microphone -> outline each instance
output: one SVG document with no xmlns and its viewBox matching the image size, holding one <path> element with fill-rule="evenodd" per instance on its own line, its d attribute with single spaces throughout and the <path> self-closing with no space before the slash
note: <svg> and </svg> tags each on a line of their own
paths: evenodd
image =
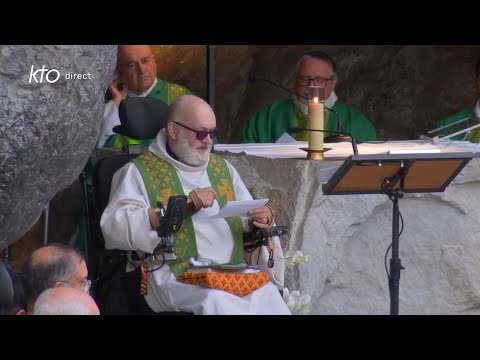
<svg viewBox="0 0 480 360">
<path fill-rule="evenodd" d="M 290 133 L 298 133 L 304 131 L 316 131 L 325 133 L 329 133 L 329 132 L 337 134 L 346 136 L 350 138 L 354 155 L 358 155 L 358 151 L 357 144 L 355 139 L 350 133 L 344 132 L 339 132 L 337 131 L 327 130 L 311 129 L 298 127 L 294 126 L 296 127 L 290 127 L 288 131 Z"/>
<path fill-rule="evenodd" d="M 341 123 L 340 117 L 336 111 L 326 106 L 323 107 L 328 110 L 333 113 L 334 113 L 337 119 L 337 135 L 330 136 L 325 138 L 325 142 L 329 143 L 340 142 L 345 141 L 344 134 L 342 126 L 342 121 Z M 253 82 L 262 81 L 268 83 L 277 87 L 291 94 L 309 101 L 308 98 L 293 91 L 279 84 L 268 79 L 258 77 L 253 75 L 249 75 L 248 80 L 249 82 Z"/>
</svg>

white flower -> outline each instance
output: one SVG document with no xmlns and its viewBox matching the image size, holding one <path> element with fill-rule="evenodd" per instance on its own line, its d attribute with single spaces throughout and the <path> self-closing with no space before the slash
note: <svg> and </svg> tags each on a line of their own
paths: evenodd
<svg viewBox="0 0 480 360">
<path fill-rule="evenodd" d="M 290 292 L 288 288 L 283 288 L 283 298 L 287 306 L 291 312 L 295 315 L 305 315 L 309 313 L 310 309 L 310 303 L 311 299 L 310 295 L 301 295 L 300 291 L 295 290 Z"/>
<path fill-rule="evenodd" d="M 305 315 L 309 313 L 310 309 L 311 298 L 309 294 L 301 295 L 300 291 L 296 290 L 290 292 L 288 288 L 283 288 L 283 298 L 288 307 L 292 314 L 297 315 Z M 293 265 L 298 264 L 305 262 L 309 260 L 309 255 L 305 255 L 294 247 L 293 247 L 287 251 L 285 255 L 285 265 L 293 267 Z"/>
<path fill-rule="evenodd" d="M 285 256 L 285 260 L 286 266 L 291 266 L 305 262 L 309 260 L 309 255 L 303 255 L 303 253 L 295 248 L 296 247 L 294 247 L 287 251 L 287 252 Z"/>
</svg>

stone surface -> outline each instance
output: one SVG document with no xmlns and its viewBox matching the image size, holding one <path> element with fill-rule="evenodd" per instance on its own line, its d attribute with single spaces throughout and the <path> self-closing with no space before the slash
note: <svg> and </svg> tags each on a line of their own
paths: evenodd
<svg viewBox="0 0 480 360">
<path fill-rule="evenodd" d="M 249 156 L 225 155 L 226 159 L 236 167 L 254 197 L 268 197 L 277 212 L 277 224 L 288 225 L 291 231 L 280 239 L 286 250 L 295 247 L 311 257 L 308 261 L 286 272 L 286 286 L 291 290 L 300 290 L 302 294 L 309 294 L 312 298 L 311 314 L 390 314 L 390 300 L 384 258 L 392 239 L 392 202 L 384 195 L 344 195 L 324 196 L 317 178 L 318 170 L 323 167 L 339 166 L 342 162 L 332 161 L 315 162 L 302 160 L 284 159 L 271 160 Z M 478 245 L 480 234 L 480 208 L 476 199 L 480 198 L 480 157 L 475 157 L 443 193 L 407 194 L 398 202 L 403 219 L 403 229 L 399 243 L 399 256 L 405 269 L 401 271 L 399 305 L 399 314 L 480 314 L 480 251 Z M 387 265 L 391 257 L 390 251 L 387 255 Z"/>
<path fill-rule="evenodd" d="M 116 46 L 87 46 L 71 45 L 17 46 L 0 46 L 0 205 L 0 250 L 21 237 L 37 220 L 46 204 L 56 193 L 70 185 L 78 176 L 87 160 L 99 134 L 103 113 L 103 104 L 104 94 L 116 64 Z M 30 76 L 32 65 L 35 72 L 44 65 L 46 69 L 57 69 L 60 75 L 58 81 L 53 81 L 57 77 L 55 72 L 50 73 L 47 82 L 46 73 L 41 80 L 41 73 L 36 73 L 35 79 Z M 64 76 L 70 72 L 77 74 L 91 74 L 91 79 L 67 80 Z M 72 206 L 66 201 L 65 207 Z"/>
</svg>

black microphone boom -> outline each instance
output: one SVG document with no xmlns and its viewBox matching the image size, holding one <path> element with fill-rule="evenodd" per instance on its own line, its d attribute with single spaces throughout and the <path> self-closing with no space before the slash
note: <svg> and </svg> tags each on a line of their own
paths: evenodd
<svg viewBox="0 0 480 360">
<path fill-rule="evenodd" d="M 345 132 L 341 132 L 330 130 L 311 129 L 298 127 L 292 127 L 287 131 L 290 133 L 298 133 L 304 131 L 315 131 L 325 133 L 334 133 L 340 135 L 344 135 L 348 136 L 351 140 L 352 147 L 354 155 L 358 155 L 358 150 L 356 141 L 354 137 L 349 133 Z"/>
<path fill-rule="evenodd" d="M 249 76 L 248 79 L 249 82 L 254 82 L 261 81 L 266 82 L 275 86 L 296 96 L 304 99 L 308 101 L 309 100 L 308 98 L 297 93 L 279 84 L 267 79 L 261 78 L 254 76 Z"/>
<path fill-rule="evenodd" d="M 343 132 L 342 123 L 340 117 L 336 111 L 326 106 L 323 107 L 328 110 L 333 113 L 334 113 L 337 119 L 337 135 L 332 136 L 325 138 L 325 142 L 341 142 L 346 140 L 341 137 L 342 135 L 347 134 Z M 252 75 L 248 76 L 248 82 L 254 82 L 261 81 L 266 82 L 279 88 L 291 94 L 308 101 L 308 98 L 297 93 L 277 83 L 270 80 Z"/>
</svg>

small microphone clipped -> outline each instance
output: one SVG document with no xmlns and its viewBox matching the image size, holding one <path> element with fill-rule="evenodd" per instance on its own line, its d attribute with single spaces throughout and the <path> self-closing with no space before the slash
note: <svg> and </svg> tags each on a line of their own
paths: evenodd
<svg viewBox="0 0 480 360">
<path fill-rule="evenodd" d="M 358 150 L 356 141 L 354 137 L 349 133 L 345 132 L 341 132 L 330 130 L 311 129 L 294 126 L 295 127 L 290 127 L 287 132 L 293 134 L 298 133 L 304 131 L 313 131 L 325 133 L 332 133 L 349 137 L 352 145 L 353 153 L 354 155 L 358 155 Z"/>
</svg>

